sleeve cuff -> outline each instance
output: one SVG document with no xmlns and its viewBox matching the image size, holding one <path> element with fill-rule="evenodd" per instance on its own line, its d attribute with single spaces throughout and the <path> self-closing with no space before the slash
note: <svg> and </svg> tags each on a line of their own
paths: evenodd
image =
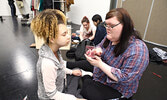
<svg viewBox="0 0 167 100">
<path fill-rule="evenodd" d="M 73 75 L 72 74 L 73 71 L 71 69 L 65 68 L 66 75 L 67 74 Z"/>
<path fill-rule="evenodd" d="M 111 67 L 111 72 L 114 76 L 118 78 L 118 81 L 119 79 L 119 78 L 117 74 L 116 75 L 117 70 L 115 68 Z M 118 83 L 119 82 L 119 80 L 118 82 L 113 80 L 110 78 L 108 76 L 106 81 L 108 82 L 106 83 Z"/>
</svg>

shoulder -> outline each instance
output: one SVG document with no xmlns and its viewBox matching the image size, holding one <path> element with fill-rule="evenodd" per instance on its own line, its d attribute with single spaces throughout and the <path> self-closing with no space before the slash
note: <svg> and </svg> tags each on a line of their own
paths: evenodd
<svg viewBox="0 0 167 100">
<path fill-rule="evenodd" d="M 127 53 L 133 55 L 133 54 L 137 55 L 135 54 L 139 55 L 143 55 L 144 53 L 148 54 L 148 49 L 145 43 L 143 43 L 145 42 L 139 39 L 137 39 L 134 37 L 130 39 L 129 44 L 129 45 L 126 51 Z"/>
<path fill-rule="evenodd" d="M 56 69 L 54 68 L 58 69 L 58 68 L 55 64 L 53 60 L 47 58 L 43 58 L 42 61 L 42 69 Z"/>
<path fill-rule="evenodd" d="M 106 28 L 101 24 L 100 23 L 97 27 L 96 32 L 100 32 L 101 33 L 106 34 Z"/>
<path fill-rule="evenodd" d="M 135 38 L 133 43 L 132 44 L 133 47 L 140 49 L 147 49 L 147 47 L 143 40 L 137 39 Z"/>
<path fill-rule="evenodd" d="M 96 26 L 91 23 L 90 22 L 90 26 L 91 30 L 95 31 L 96 30 Z"/>
</svg>

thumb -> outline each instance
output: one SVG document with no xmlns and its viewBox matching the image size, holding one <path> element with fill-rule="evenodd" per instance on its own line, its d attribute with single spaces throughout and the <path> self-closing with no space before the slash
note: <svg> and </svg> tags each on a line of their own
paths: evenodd
<svg viewBox="0 0 167 100">
<path fill-rule="evenodd" d="M 100 57 L 96 55 L 95 57 L 94 55 L 95 59 L 99 60 L 100 58 Z"/>
</svg>

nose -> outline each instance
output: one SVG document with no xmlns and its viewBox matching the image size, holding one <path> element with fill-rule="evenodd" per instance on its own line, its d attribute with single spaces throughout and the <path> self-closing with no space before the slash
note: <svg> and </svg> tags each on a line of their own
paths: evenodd
<svg viewBox="0 0 167 100">
<path fill-rule="evenodd" d="M 67 39 L 71 39 L 71 35 L 69 34 L 67 34 Z"/>
<path fill-rule="evenodd" d="M 106 30 L 109 31 L 111 29 L 108 27 L 106 27 Z"/>
<path fill-rule="evenodd" d="M 84 26 L 82 27 L 87 28 L 87 26 Z"/>
<path fill-rule="evenodd" d="M 106 28 L 107 33 L 110 33 L 111 30 L 108 28 Z"/>
</svg>

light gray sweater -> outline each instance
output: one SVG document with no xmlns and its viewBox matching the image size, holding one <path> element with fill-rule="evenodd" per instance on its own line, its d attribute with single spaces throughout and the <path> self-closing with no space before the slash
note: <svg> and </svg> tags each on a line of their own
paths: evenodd
<svg viewBox="0 0 167 100">
<path fill-rule="evenodd" d="M 59 55 L 60 63 L 52 51 L 49 47 L 48 45 L 44 44 L 40 49 L 38 53 L 39 54 L 39 58 L 37 64 L 37 70 L 38 88 L 38 95 L 39 99 L 44 100 L 54 99 L 55 100 L 76 100 L 76 97 L 72 95 L 68 94 L 66 94 L 62 93 L 64 86 L 64 79 L 66 74 L 70 74 L 73 72 L 69 69 L 65 68 L 65 62 L 62 58 L 60 52 L 58 52 L 58 57 Z"/>
</svg>

